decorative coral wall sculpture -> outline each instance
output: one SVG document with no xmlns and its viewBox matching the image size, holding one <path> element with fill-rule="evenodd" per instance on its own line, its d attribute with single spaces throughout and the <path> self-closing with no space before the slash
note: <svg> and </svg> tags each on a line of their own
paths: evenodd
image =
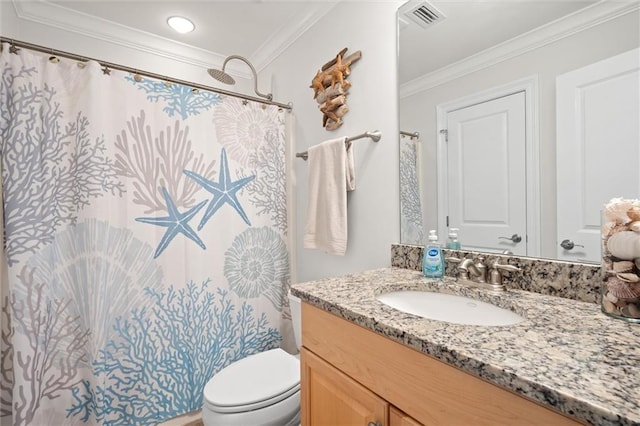
<svg viewBox="0 0 640 426">
<path fill-rule="evenodd" d="M 335 130 L 343 124 L 343 117 L 348 111 L 348 106 L 346 103 L 346 96 L 352 83 L 346 79 L 350 74 L 350 68 L 352 64 L 361 58 L 361 52 L 357 51 L 347 57 L 343 57 L 348 48 L 345 48 L 336 55 L 336 58 L 325 64 L 316 74 L 312 81 L 310 86 L 314 91 L 314 98 L 318 102 L 320 111 L 323 113 L 323 126 L 328 130 Z"/>
</svg>

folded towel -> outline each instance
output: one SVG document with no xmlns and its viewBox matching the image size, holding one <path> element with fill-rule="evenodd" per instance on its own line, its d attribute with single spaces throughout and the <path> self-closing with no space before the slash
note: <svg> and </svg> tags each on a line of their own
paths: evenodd
<svg viewBox="0 0 640 426">
<path fill-rule="evenodd" d="M 328 254 L 338 255 L 344 255 L 347 247 L 347 191 L 355 190 L 355 177 L 353 155 L 350 143 L 347 147 L 345 137 L 326 141 L 308 149 L 308 168 L 309 172 L 308 187 L 308 201 L 304 240 L 304 248 L 325 250 Z"/>
</svg>

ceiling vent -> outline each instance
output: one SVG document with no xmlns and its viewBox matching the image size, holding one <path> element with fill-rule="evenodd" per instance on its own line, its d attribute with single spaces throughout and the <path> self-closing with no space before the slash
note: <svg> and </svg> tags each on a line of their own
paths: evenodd
<svg viewBox="0 0 640 426">
<path fill-rule="evenodd" d="M 443 13 L 430 3 L 423 1 L 410 1 L 401 7 L 401 15 L 407 18 L 412 22 L 416 23 L 423 28 L 428 28 L 445 19 L 446 17 Z"/>
</svg>

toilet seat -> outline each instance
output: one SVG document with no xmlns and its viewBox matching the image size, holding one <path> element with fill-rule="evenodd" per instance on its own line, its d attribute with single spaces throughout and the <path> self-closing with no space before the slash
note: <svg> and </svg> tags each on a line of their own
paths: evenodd
<svg viewBox="0 0 640 426">
<path fill-rule="evenodd" d="M 273 405 L 294 395 L 300 390 L 300 365 L 298 359 L 281 349 L 278 348 L 249 356 L 231 364 L 223 369 L 208 382 L 204 389 L 204 405 L 210 410 L 220 413 L 237 413 L 255 410 Z"/>
</svg>

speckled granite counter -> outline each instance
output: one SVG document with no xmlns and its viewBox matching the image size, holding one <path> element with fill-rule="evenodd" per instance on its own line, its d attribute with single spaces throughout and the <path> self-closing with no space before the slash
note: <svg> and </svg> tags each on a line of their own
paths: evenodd
<svg viewBox="0 0 640 426">
<path fill-rule="evenodd" d="M 512 391 L 592 425 L 640 425 L 640 326 L 610 318 L 601 313 L 599 305 L 513 289 L 498 295 L 483 290 L 461 287 L 448 277 L 443 281 L 425 279 L 420 272 L 395 268 L 386 268 L 345 276 L 292 285 L 292 294 L 311 304 Z M 396 310 L 377 301 L 374 297 L 385 292 L 402 289 L 435 291 L 463 295 L 509 309 L 526 318 L 524 322 L 512 326 L 490 327 L 460 325 L 426 319 Z"/>
<path fill-rule="evenodd" d="M 471 258 L 475 261 L 482 257 L 487 261 L 497 258 L 502 258 L 503 262 L 520 268 L 523 272 L 515 274 L 504 274 L 503 282 L 507 288 L 517 289 L 600 304 L 601 299 L 600 288 L 602 280 L 600 265 L 526 257 L 500 255 L 469 251 L 444 249 L 445 257 Z M 413 245 L 393 244 L 391 248 L 391 266 L 420 271 L 422 266 L 423 247 Z M 445 275 L 453 277 L 457 275 L 457 265 L 446 261 Z"/>
</svg>

